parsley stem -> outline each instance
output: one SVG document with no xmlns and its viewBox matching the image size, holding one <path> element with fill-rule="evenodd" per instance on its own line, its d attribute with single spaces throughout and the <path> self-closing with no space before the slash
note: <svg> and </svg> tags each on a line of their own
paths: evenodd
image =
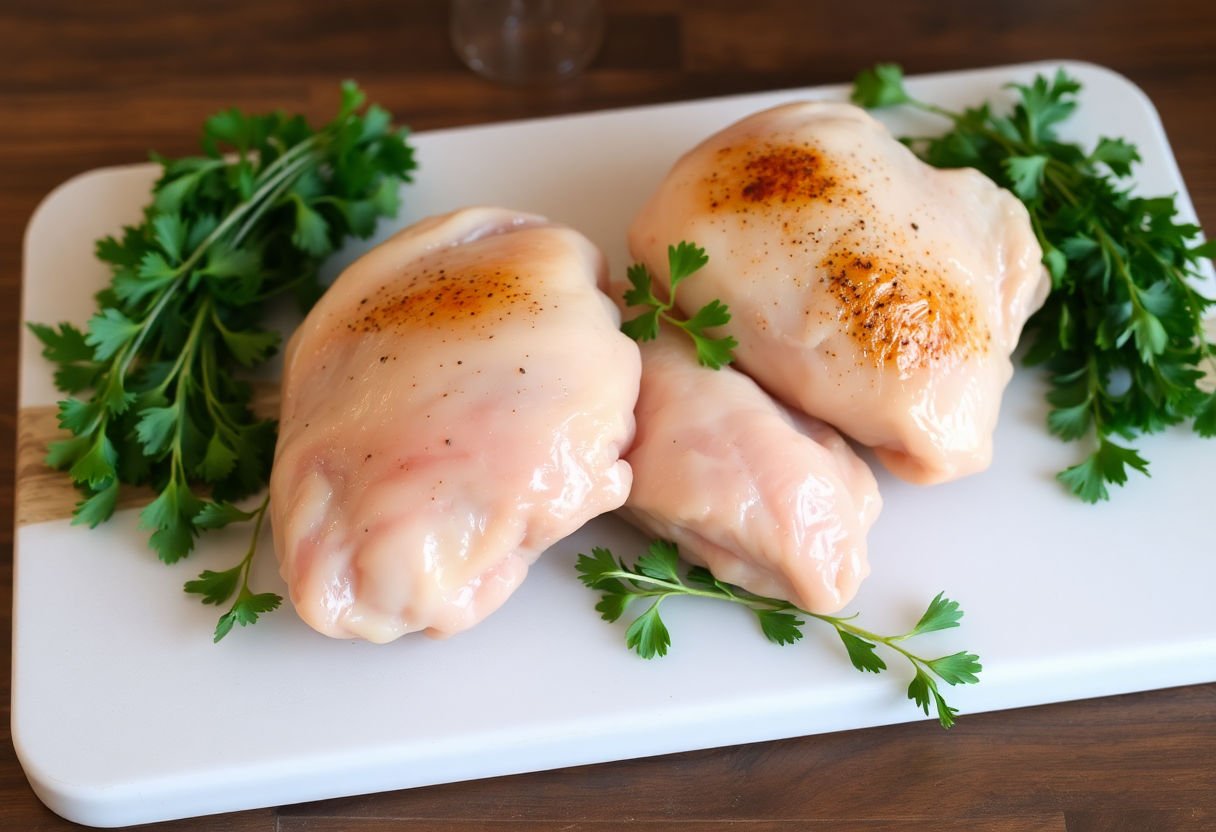
<svg viewBox="0 0 1216 832">
<path fill-rule="evenodd" d="M 196 312 L 187 339 L 170 370 L 155 390 L 162 393 L 181 375 L 188 375 L 187 363 L 192 362 L 203 322 L 207 317 L 211 308 L 211 299 L 207 298 Z"/>
<path fill-rule="evenodd" d="M 176 290 L 184 278 L 198 262 L 206 251 L 240 220 L 247 217 L 281 182 L 295 175 L 303 168 L 315 160 L 307 154 L 300 158 L 294 158 L 281 170 L 277 170 L 272 176 L 267 176 L 271 171 L 284 165 L 285 160 L 311 150 L 316 141 L 315 137 L 293 147 L 273 162 L 261 174 L 267 177 L 249 199 L 233 208 L 177 269 L 179 275 L 169 289 Z M 261 216 L 263 210 L 255 212 L 254 219 Z M 237 240 L 242 234 L 238 232 Z"/>
<path fill-rule="evenodd" d="M 1043 230 L 1041 222 L 1036 212 L 1028 211 L 1028 215 L 1030 219 L 1032 227 L 1041 250 L 1045 252 L 1049 251 L 1053 247 Z M 1055 277 L 1051 276 L 1054 289 Z"/>
<path fill-rule="evenodd" d="M 970 125 L 975 132 L 1000 145 L 1012 155 L 1025 155 L 1025 148 L 998 132 L 981 126 Z M 963 122 L 965 116 L 933 104 L 915 99 L 909 99 L 908 104 L 917 109 L 946 118 L 958 126 Z"/>
<path fill-rule="evenodd" d="M 254 529 L 250 543 L 245 556 L 240 565 L 242 570 L 241 588 L 237 598 L 249 596 L 250 592 L 248 584 L 252 561 L 257 549 L 258 543 L 269 504 L 270 496 L 268 491 L 254 514 Z"/>
<path fill-rule="evenodd" d="M 1125 284 L 1130 302 L 1134 310 L 1138 313 L 1144 313 L 1143 304 L 1139 296 L 1139 290 L 1129 270 L 1126 258 L 1126 252 L 1119 249 L 1122 249 L 1100 224 L 1094 222 L 1091 227 L 1100 245 L 1114 263 L 1116 272 Z"/>
<path fill-rule="evenodd" d="M 252 302 L 261 302 L 277 295 L 280 295 L 308 282 L 314 278 L 313 274 L 305 272 L 291 279 L 279 283 L 266 291 L 260 293 L 252 298 Z"/>
<path fill-rule="evenodd" d="M 830 624 L 838 630 L 844 630 L 853 635 L 879 643 L 903 655 L 915 666 L 919 667 L 923 665 L 927 667 L 925 660 L 900 646 L 898 642 L 913 636 L 916 632 L 911 632 L 896 636 L 882 636 L 849 623 L 852 617 L 839 617 L 800 611 L 807 615 Z"/>
<path fill-rule="evenodd" d="M 176 376 L 175 403 L 180 415 L 176 422 L 174 440 L 172 448 L 172 476 L 178 479 L 180 485 L 187 486 L 188 478 L 185 468 L 183 443 L 189 392 L 191 384 L 191 370 L 196 356 L 199 338 L 203 323 L 209 315 L 212 301 L 208 296 L 203 301 L 195 315 L 188 337 L 172 373 L 166 379 L 166 384 Z"/>
<path fill-rule="evenodd" d="M 656 606 L 663 600 L 673 595 L 700 597 L 733 602 L 755 611 L 768 611 L 793 612 L 817 619 L 856 636 L 882 644 L 906 657 L 915 667 L 932 671 L 926 660 L 903 648 L 898 642 L 913 636 L 915 632 L 894 636 L 883 636 L 849 623 L 856 616 L 842 617 L 815 613 L 804 610 L 786 601 L 750 593 L 736 594 L 723 587 L 715 591 L 698 589 L 679 581 L 671 581 L 625 570 L 600 572 L 599 580 L 615 579 L 651 585 L 658 588 L 653 590 L 640 590 L 630 593 L 638 597 L 654 597 Z"/>
<path fill-rule="evenodd" d="M 1213 373 L 1216 373 L 1216 356 L 1202 328 L 1204 317 L 1203 309 L 1197 304 L 1197 293 L 1186 279 L 1186 275 L 1174 264 L 1167 261 L 1140 236 L 1134 239 L 1135 246 L 1149 257 L 1153 258 L 1172 283 L 1179 288 L 1185 300 L 1191 319 L 1196 324 L 1197 336 L 1197 346 L 1201 355 L 1210 365 Z"/>
<path fill-rule="evenodd" d="M 1099 370 L 1093 354 L 1087 357 L 1087 383 L 1090 406 L 1090 414 L 1094 427 L 1095 435 L 1099 437 L 1099 442 L 1106 432 L 1103 423 L 1101 404 L 1102 382 Z"/>
<path fill-rule="evenodd" d="M 141 322 L 141 328 L 132 341 L 128 342 L 114 362 L 117 369 L 116 375 L 120 380 L 125 378 L 132 362 L 138 353 L 140 347 L 169 300 L 178 290 L 185 278 L 183 274 L 175 279 L 172 283 L 161 290 L 152 308 Z"/>
<path fill-rule="evenodd" d="M 261 200 L 257 210 L 250 211 L 241 226 L 233 236 L 232 243 L 234 247 L 239 244 L 264 214 L 275 205 L 285 192 L 296 183 L 299 174 L 314 163 L 318 154 L 300 157 L 283 170 L 273 179 L 268 181 L 250 201 Z M 262 193 L 265 189 L 274 186 L 267 194 Z"/>
<path fill-rule="evenodd" d="M 207 411 L 219 430 L 221 427 L 229 438 L 239 433 L 239 427 L 218 401 L 215 394 L 215 385 L 212 377 L 216 360 L 213 337 L 206 340 L 203 345 L 203 354 L 200 363 L 202 372 L 204 400 Z M 223 329 L 213 309 L 212 316 L 216 326 Z"/>
<path fill-rule="evenodd" d="M 1064 164 L 1050 158 L 1044 172 L 1045 179 L 1056 189 L 1066 202 L 1073 206 L 1077 206 L 1079 201 L 1068 185 L 1063 180 L 1064 173 L 1068 171 Z"/>
<path fill-rule="evenodd" d="M 907 102 L 915 108 L 933 114 L 940 116 L 954 122 L 960 121 L 962 115 L 934 104 L 911 98 Z"/>
<path fill-rule="evenodd" d="M 661 588 L 657 590 L 642 590 L 633 594 L 644 597 L 665 597 L 672 594 L 686 595 L 721 600 L 729 600 L 746 606 L 750 606 L 747 599 L 731 594 L 697 589 L 681 582 L 673 582 L 627 571 L 619 570 L 601 573 L 603 579 L 613 578 L 625 580 L 632 582 L 649 584 Z M 787 603 L 755 596 L 759 600 L 768 601 L 778 605 Z"/>
<path fill-rule="evenodd" d="M 86 429 L 81 432 L 77 435 L 90 436 L 99 431 L 104 434 L 106 427 L 108 423 L 109 409 L 104 405 L 99 408 L 95 416 L 89 423 Z M 107 394 L 112 383 L 112 372 L 105 376 L 105 383 Z M 102 396 L 103 400 L 109 396 Z"/>
<path fill-rule="evenodd" d="M 957 604 L 938 593 L 912 630 L 901 635 L 882 636 L 850 623 L 857 617 L 810 613 L 785 600 L 762 596 L 718 580 L 705 567 L 696 566 L 687 571 L 687 583 L 680 577 L 676 544 L 657 539 L 631 568 L 604 548 L 593 548 L 591 556 L 580 554 L 575 565 L 585 586 L 604 593 L 596 607 L 604 620 L 615 623 L 638 597 L 654 599 L 648 607 L 633 619 L 626 633 L 626 646 L 647 659 L 665 655 L 672 640 L 660 616 L 661 602 L 677 594 L 736 602 L 754 613 L 767 640 L 779 644 L 790 644 L 802 638 L 805 619 L 817 619 L 834 627 L 856 670 L 877 673 L 888 668 L 884 660 L 874 650 L 880 644 L 905 657 L 916 672 L 906 691 L 909 698 L 928 715 L 931 704 L 936 706 L 938 719 L 945 729 L 953 725 L 957 710 L 947 704 L 934 677 L 953 685 L 975 683 L 982 668 L 977 655 L 965 652 L 929 659 L 914 654 L 899 643 L 920 634 L 954 627 L 963 615 Z"/>
<path fill-rule="evenodd" d="M 313 149 L 317 144 L 317 137 L 313 136 L 292 146 L 271 162 L 260 172 L 258 178 L 264 181 L 275 173 L 277 169 L 287 164 L 294 158 Z"/>
</svg>

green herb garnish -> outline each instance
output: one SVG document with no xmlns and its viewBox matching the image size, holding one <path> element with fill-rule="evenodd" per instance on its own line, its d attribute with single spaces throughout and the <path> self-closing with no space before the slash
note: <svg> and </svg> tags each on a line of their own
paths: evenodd
<svg viewBox="0 0 1216 832">
<path fill-rule="evenodd" d="M 1124 485 L 1132 468 L 1148 476 L 1148 463 L 1135 449 L 1119 442 L 1190 420 L 1194 431 L 1202 437 L 1216 436 L 1216 393 L 1199 387 L 1205 368 L 1216 369 L 1216 346 L 1208 341 L 1203 327 L 1204 312 L 1216 302 L 1194 288 L 1201 260 L 1216 257 L 1216 242 L 1201 243 L 1199 226 L 1178 222 L 1175 197 L 1134 197 L 1126 180 L 1140 156 L 1134 146 L 1119 138 L 1101 138 L 1092 150 L 1059 140 L 1056 129 L 1075 111 L 1080 84 L 1060 70 L 1052 80 L 1039 75 L 1031 85 L 1013 84 L 1018 100 L 1008 115 L 996 115 L 988 103 L 956 113 L 914 98 L 905 90 L 901 68 L 888 64 L 861 73 L 854 82 L 853 100 L 864 107 L 906 105 L 947 118 L 952 128 L 941 137 L 904 139 L 927 163 L 944 168 L 974 167 L 1016 194 L 1026 206 L 1052 280 L 1052 295 L 1026 326 L 1031 339 L 1026 364 L 1046 366 L 1051 375 L 1049 430 L 1066 441 L 1094 437 L 1093 451 L 1082 461 L 1057 475 L 1075 495 L 1090 503 L 1109 499 L 1108 484 Z"/>
<path fill-rule="evenodd" d="M 259 365 L 278 349 L 279 335 L 261 327 L 266 300 L 290 292 L 305 309 L 323 292 L 317 277 L 320 262 L 349 236 L 370 237 L 378 218 L 397 213 L 399 186 L 416 166 L 404 130 L 392 127 L 390 113 L 375 105 L 362 110 L 366 96 L 351 82 L 346 82 L 337 118 L 316 132 L 300 117 L 280 114 L 248 116 L 233 108 L 209 118 L 202 133 L 203 156 L 171 160 L 153 156 L 164 167 L 141 223 L 97 242 L 96 255 L 111 268 L 112 282 L 97 295 L 98 310 L 83 331 L 71 325 L 28 324 L 56 368 L 56 386 L 72 396 L 59 403 L 60 425 L 73 436 L 50 444 L 47 463 L 67 471 L 84 494 L 72 522 L 96 526 L 114 513 L 120 483 L 149 484 L 158 496 L 140 513 L 140 527 L 151 532 L 150 545 L 167 564 L 187 556 L 202 529 L 265 515 L 265 506 L 253 513 L 240 512 L 229 503 L 259 492 L 267 482 L 276 432 L 275 422 L 256 418 L 250 410 L 251 391 L 239 371 Z M 206 572 L 186 588 L 220 604 L 240 586 L 237 603 L 216 630 L 217 641 L 236 623 L 250 623 L 279 604 L 278 595 L 250 593 L 247 582 L 252 550 L 232 574 L 233 589 L 224 594 L 215 573 Z"/>
<path fill-rule="evenodd" d="M 202 595 L 202 603 L 220 605 L 236 595 L 232 605 L 218 620 L 213 639 L 217 643 L 229 633 L 235 624 L 245 626 L 256 623 L 260 614 L 271 612 L 280 606 L 282 597 L 274 593 L 253 593 L 249 586 L 249 575 L 269 503 L 268 494 L 255 511 L 247 512 L 225 502 L 208 502 L 194 519 L 195 527 L 202 529 L 218 529 L 235 522 L 255 521 L 251 541 L 244 558 L 236 565 L 220 572 L 205 569 L 197 579 L 185 583 L 184 592 Z"/>
<path fill-rule="evenodd" d="M 672 640 L 659 612 L 662 602 L 673 596 L 689 596 L 715 599 L 741 605 L 755 613 L 762 633 L 770 641 L 783 646 L 801 640 L 804 617 L 818 619 L 835 628 L 855 669 L 864 672 L 880 673 L 888 667 L 875 650 L 879 643 L 905 657 L 916 671 L 906 695 L 928 715 L 931 702 L 944 729 L 953 726 L 958 711 L 947 704 L 933 676 L 951 685 L 977 683 L 982 668 L 977 655 L 965 651 L 933 659 L 922 658 L 901 646 L 901 642 L 921 634 L 957 627 L 963 614 L 957 603 L 938 593 L 912 630 L 898 636 L 881 636 L 851 624 L 857 616 L 841 617 L 810 613 L 782 600 L 760 596 L 720 581 L 702 567 L 689 567 L 684 580 L 679 575 L 678 549 L 674 543 L 656 539 L 631 568 L 605 548 L 594 548 L 591 555 L 579 554 L 576 565 L 582 583 L 603 594 L 596 607 L 605 621 L 617 622 L 636 599 L 652 599 L 650 605 L 632 621 L 626 632 L 626 646 L 647 659 L 666 655 Z"/>
<path fill-rule="evenodd" d="M 716 338 L 705 335 L 708 328 L 725 325 L 732 318 L 727 306 L 716 299 L 703 306 L 691 318 L 681 319 L 673 314 L 678 285 L 708 263 L 708 257 L 703 249 L 687 241 L 668 247 L 669 281 L 668 301 L 662 301 L 653 293 L 653 278 L 644 264 L 638 263 L 628 267 L 627 276 L 632 288 L 624 294 L 626 305 L 649 307 L 645 312 L 621 325 L 622 332 L 637 341 L 647 341 L 657 338 L 661 321 L 666 321 L 687 333 L 694 342 L 699 362 L 704 366 L 717 370 L 734 359 L 733 350 L 739 345 L 731 335 Z"/>
</svg>

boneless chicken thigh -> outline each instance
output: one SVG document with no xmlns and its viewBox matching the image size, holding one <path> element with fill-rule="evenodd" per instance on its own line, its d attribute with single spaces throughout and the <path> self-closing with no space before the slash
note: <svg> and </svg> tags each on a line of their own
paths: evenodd
<svg viewBox="0 0 1216 832">
<path fill-rule="evenodd" d="M 272 519 L 280 568 L 299 616 L 323 634 L 387 642 L 413 630 L 443 636 L 469 628 L 498 608 L 525 577 L 528 567 L 543 550 L 593 517 L 621 506 L 629 491 L 632 473 L 620 455 L 632 440 L 641 362 L 635 344 L 618 331 L 619 313 L 598 287 L 607 278 L 603 256 L 584 236 L 538 217 L 497 209 L 470 209 L 422 222 L 394 236 L 349 267 L 311 312 L 286 347 L 279 440 L 271 482 Z"/>
<path fill-rule="evenodd" d="M 706 567 L 719 579 L 763 595 L 782 598 L 814 613 L 833 613 L 849 602 L 867 573 L 866 536 L 882 505 L 872 473 L 836 431 L 819 421 L 790 413 L 745 375 L 726 366 L 717 372 L 701 367 L 687 338 L 665 328 L 656 341 L 641 344 L 644 374 L 637 408 L 638 438 L 627 455 L 635 481 L 623 513 L 650 534 L 677 542 L 684 559 Z"/>
<path fill-rule="evenodd" d="M 634 221 L 630 231 L 630 250 L 660 279 L 666 279 L 666 246 L 687 239 L 705 247 L 710 264 L 680 287 L 676 299 L 688 314 L 716 297 L 734 313 L 727 330 L 738 339 L 738 364 L 778 397 L 875 448 L 880 461 L 902 478 L 923 483 L 946 481 L 987 468 L 1002 393 L 1012 373 L 1010 357 L 1026 319 L 1044 300 L 1049 285 L 1026 210 L 1015 197 L 974 170 L 939 170 L 926 166 L 865 111 L 843 103 L 817 102 L 786 105 L 750 116 L 713 136 L 681 158 Z"/>
</svg>

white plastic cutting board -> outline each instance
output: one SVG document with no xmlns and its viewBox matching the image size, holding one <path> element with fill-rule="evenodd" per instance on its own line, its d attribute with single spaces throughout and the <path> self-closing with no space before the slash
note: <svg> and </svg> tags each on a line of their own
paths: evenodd
<svg viewBox="0 0 1216 832">
<path fill-rule="evenodd" d="M 309 630 L 287 608 L 213 646 L 209 637 L 218 612 L 179 591 L 184 580 L 238 560 L 247 530 L 209 536 L 190 561 L 168 568 L 154 559 L 128 510 L 93 532 L 56 520 L 16 530 L 12 728 L 19 757 L 39 797 L 64 817 L 94 826 L 127 824 L 905 721 L 920 717 L 904 693 L 909 674 L 894 656 L 882 677 L 856 673 L 829 627 L 810 624 L 805 642 L 781 649 L 764 641 L 746 612 L 709 602 L 668 602 L 664 612 L 675 642 L 668 658 L 647 663 L 624 649 L 623 624 L 607 625 L 593 609 L 596 597 L 576 580 L 574 555 L 600 544 L 631 555 L 643 540 L 614 519 L 598 519 L 542 557 L 522 589 L 481 627 L 443 643 L 410 636 L 388 646 L 329 640 Z M 1063 493 L 1052 476 L 1079 453 L 1047 435 L 1041 381 L 1020 369 L 1006 395 L 991 471 L 952 485 L 918 489 L 878 473 L 886 504 L 871 538 L 872 573 L 852 607 L 878 633 L 909 627 L 939 589 L 963 603 L 963 628 L 920 639 L 927 655 L 976 650 L 984 663 L 981 685 L 947 690 L 949 700 L 966 713 L 1216 680 L 1216 548 L 1210 498 L 1216 446 L 1180 431 L 1138 443 L 1152 463 L 1153 480 L 1136 477 L 1106 505 L 1088 506 Z M 712 132 L 753 111 L 800 97 L 842 98 L 846 88 L 830 86 L 416 135 L 418 182 L 404 191 L 405 214 L 380 235 L 423 216 L 474 203 L 496 203 L 548 215 L 582 230 L 606 250 L 616 270 L 626 267 L 625 230 L 632 215 L 679 154 Z M 75 178 L 48 196 L 31 221 L 26 238 L 24 319 L 84 323 L 107 273 L 92 257 L 92 240 L 137 219 L 156 170 L 145 165 L 97 171 Z M 1086 87 L 1069 136 L 1090 144 L 1100 135 L 1124 135 L 1140 147 L 1142 193 L 1177 193 L 1184 216 L 1194 216 L 1158 117 L 1144 94 L 1121 76 L 1091 65 L 1063 63 Z M 1059 67 L 1059 63 L 920 77 L 909 84 L 921 97 L 954 107 L 1008 95 L 1002 85 Z M 34 338 L 23 333 L 20 406 L 49 405 L 58 398 Z M 942 128 L 927 117 L 883 114 L 895 131 L 921 134 Z M 258 588 L 281 590 L 266 536 L 255 577 Z M 357 246 L 335 259 L 334 272 L 367 246 Z"/>
</svg>

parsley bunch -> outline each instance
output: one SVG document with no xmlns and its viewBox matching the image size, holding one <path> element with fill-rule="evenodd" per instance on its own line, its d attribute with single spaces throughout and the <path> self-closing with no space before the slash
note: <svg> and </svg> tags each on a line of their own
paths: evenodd
<svg viewBox="0 0 1216 832">
<path fill-rule="evenodd" d="M 1201 228 L 1177 221 L 1175 197 L 1134 197 L 1127 179 L 1139 157 L 1136 147 L 1119 138 L 1101 138 L 1092 150 L 1059 140 L 1056 129 L 1075 111 L 1080 84 L 1060 70 L 1052 80 L 1039 75 L 1031 85 L 1011 85 L 1019 98 L 1009 114 L 999 115 L 987 103 L 956 113 L 915 99 L 906 92 L 900 67 L 887 64 L 862 73 L 855 80 L 852 100 L 865 107 L 907 105 L 948 118 L 953 128 L 941 137 L 904 139 L 928 163 L 942 168 L 974 167 L 1016 194 L 1027 207 L 1053 286 L 1045 306 L 1029 321 L 1030 348 L 1025 363 L 1045 366 L 1051 373 L 1049 430 L 1066 441 L 1094 437 L 1093 449 L 1083 461 L 1059 473 L 1059 479 L 1087 503 L 1109 499 L 1108 484 L 1124 485 L 1130 468 L 1148 475 L 1148 463 L 1135 449 L 1119 442 L 1190 420 L 1194 431 L 1202 437 L 1216 436 L 1216 393 L 1199 387 L 1205 369 L 1216 370 L 1216 346 L 1207 340 L 1202 323 L 1206 310 L 1216 302 L 1194 288 L 1201 261 L 1216 256 L 1216 242 L 1200 243 Z"/>
<path fill-rule="evenodd" d="M 648 307 L 643 313 L 621 325 L 622 332 L 637 341 L 643 342 L 657 338 L 661 321 L 666 321 L 689 335 L 695 344 L 698 360 L 702 365 L 716 370 L 733 361 L 733 349 L 739 345 L 730 335 L 716 338 L 705 334 L 708 328 L 724 325 L 730 321 L 731 315 L 726 305 L 716 299 L 706 304 L 690 318 L 680 319 L 673 313 L 679 284 L 706 265 L 709 259 L 704 250 L 689 242 L 682 242 L 675 246 L 668 246 L 669 282 L 668 301 L 660 300 L 653 292 L 653 279 L 646 266 L 640 262 L 627 268 L 627 276 L 632 288 L 625 293 L 624 300 L 627 305 Z"/>
<path fill-rule="evenodd" d="M 158 495 L 140 514 L 140 527 L 150 532 L 150 545 L 164 562 L 173 563 L 190 553 L 201 530 L 257 516 L 259 530 L 266 506 L 251 514 L 230 504 L 257 492 L 267 483 L 276 433 L 275 422 L 256 418 L 250 410 L 251 391 L 239 371 L 259 365 L 277 350 L 280 335 L 260 327 L 266 300 L 290 293 L 306 308 L 323 292 L 317 278 L 319 263 L 349 235 L 369 237 L 379 217 L 397 213 L 399 186 L 416 166 L 404 130 L 392 127 L 390 113 L 375 105 L 362 110 L 365 96 L 352 82 L 346 82 L 337 118 L 315 132 L 301 116 L 246 115 L 233 108 L 207 119 L 201 140 L 204 155 L 172 160 L 154 156 L 163 169 L 141 223 L 97 242 L 95 255 L 110 266 L 112 282 L 97 295 L 98 309 L 83 331 L 66 322 L 54 327 L 33 323 L 28 326 L 44 345 L 43 355 L 56 364 L 55 384 L 70 397 L 59 403 L 60 425 L 73 435 L 50 445 L 47 464 L 67 471 L 84 494 L 72 521 L 94 527 L 113 515 L 121 483 L 149 484 Z M 272 594 L 253 595 L 248 589 L 248 563 L 253 549 L 228 593 L 213 585 L 202 591 L 205 603 L 221 603 L 236 592 L 233 620 L 248 624 L 282 600 Z M 221 621 L 217 641 L 232 626 Z"/>
<path fill-rule="evenodd" d="M 610 549 L 594 548 L 591 555 L 579 554 L 576 565 L 581 581 L 588 587 L 603 593 L 596 607 L 605 621 L 616 622 L 637 598 L 654 599 L 626 630 L 626 645 L 646 659 L 665 656 L 672 640 L 659 612 L 662 601 L 673 596 L 689 596 L 715 599 L 740 604 L 754 613 L 766 639 L 782 646 L 802 639 L 803 616 L 825 622 L 835 628 L 855 669 L 878 674 L 888 667 L 875 650 L 879 643 L 904 656 L 916 671 L 907 691 L 908 697 L 928 715 L 931 702 L 942 727 L 951 728 L 959 711 L 947 704 L 933 676 L 951 685 L 977 683 L 982 666 L 976 653 L 962 652 L 933 659 L 924 659 L 901 646 L 901 642 L 920 634 L 957 627 L 963 614 L 957 603 L 938 593 L 912 630 L 896 636 L 881 636 L 853 625 L 853 617 L 839 617 L 806 612 L 783 600 L 760 596 L 720 581 L 702 567 L 689 567 L 685 579 L 680 578 L 678 549 L 674 543 L 656 539 L 632 568 L 614 557 Z"/>
</svg>

